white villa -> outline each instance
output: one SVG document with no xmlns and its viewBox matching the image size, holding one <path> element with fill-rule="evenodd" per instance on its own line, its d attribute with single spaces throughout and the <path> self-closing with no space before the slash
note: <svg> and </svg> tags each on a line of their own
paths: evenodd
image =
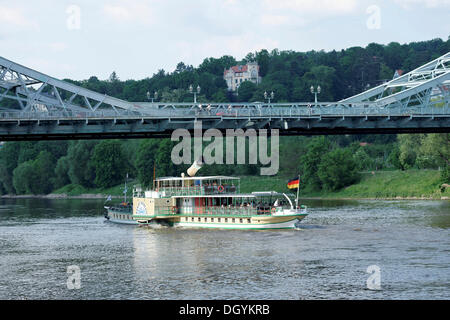
<svg viewBox="0 0 450 320">
<path fill-rule="evenodd" d="M 229 91 L 236 91 L 242 82 L 246 81 L 250 81 L 256 84 L 260 83 L 262 78 L 259 75 L 259 65 L 255 62 L 250 62 L 245 65 L 241 65 L 233 66 L 229 69 L 224 71 L 224 80 L 226 81 Z"/>
</svg>

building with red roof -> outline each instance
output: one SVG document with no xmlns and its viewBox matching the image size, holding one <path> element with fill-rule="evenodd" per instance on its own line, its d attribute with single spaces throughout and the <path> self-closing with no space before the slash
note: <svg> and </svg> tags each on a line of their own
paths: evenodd
<svg viewBox="0 0 450 320">
<path fill-rule="evenodd" d="M 245 65 L 241 65 L 233 66 L 229 69 L 224 71 L 224 78 L 230 91 L 236 91 L 239 87 L 242 82 L 246 81 L 250 81 L 256 84 L 260 83 L 262 78 L 259 74 L 259 65 L 255 62 L 250 62 Z"/>
</svg>

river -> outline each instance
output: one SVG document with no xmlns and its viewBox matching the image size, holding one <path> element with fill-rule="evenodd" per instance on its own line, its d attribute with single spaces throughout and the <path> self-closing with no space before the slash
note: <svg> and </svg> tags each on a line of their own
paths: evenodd
<svg viewBox="0 0 450 320">
<path fill-rule="evenodd" d="M 268 231 L 206 230 L 202 229 L 162 228 L 154 229 L 142 226 L 117 225 L 103 220 L 103 200 L 0 199 L 0 299 L 448 299 L 450 295 L 450 201 L 321 201 L 317 200 L 303 201 L 310 208 L 310 215 L 299 224 L 298 230 Z M 79 288 L 68 285 L 74 274 L 67 272 L 69 265 L 79 269 Z M 377 275 L 379 290 L 368 290 L 367 278 Z M 378 271 L 373 274 L 367 272 L 368 266 L 376 266 Z"/>
</svg>

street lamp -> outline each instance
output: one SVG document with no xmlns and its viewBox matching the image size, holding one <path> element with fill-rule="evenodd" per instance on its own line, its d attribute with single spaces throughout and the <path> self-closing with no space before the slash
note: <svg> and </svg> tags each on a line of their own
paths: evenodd
<svg viewBox="0 0 450 320">
<path fill-rule="evenodd" d="M 321 89 L 320 85 L 318 85 L 316 91 L 313 85 L 312 87 L 311 85 L 310 89 L 311 93 L 315 95 L 315 104 L 316 106 L 318 101 L 317 98 L 317 94 L 320 94 L 321 90 Z"/>
<path fill-rule="evenodd" d="M 158 93 L 159 92 L 155 91 L 153 97 L 151 97 L 151 95 L 149 91 L 147 91 L 146 96 L 147 94 L 147 98 L 149 101 L 150 99 L 153 104 L 154 100 L 158 98 Z"/>
<path fill-rule="evenodd" d="M 274 97 L 274 92 L 272 91 L 269 96 L 268 94 L 265 90 L 264 95 L 264 99 L 268 100 L 269 105 L 271 101 L 271 99 L 275 98 Z"/>
<path fill-rule="evenodd" d="M 189 87 L 189 92 L 192 94 L 194 94 L 194 103 L 198 102 L 197 101 L 196 95 L 201 93 L 200 92 L 201 89 L 199 85 L 197 87 L 195 92 L 193 89 L 192 83 Z"/>
</svg>

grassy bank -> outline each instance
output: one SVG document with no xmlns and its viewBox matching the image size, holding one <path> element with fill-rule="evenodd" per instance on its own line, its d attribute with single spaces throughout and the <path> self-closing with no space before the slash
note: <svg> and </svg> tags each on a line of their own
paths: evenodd
<svg viewBox="0 0 450 320">
<path fill-rule="evenodd" d="M 300 197 L 323 198 L 328 198 L 332 199 L 343 198 L 362 199 L 369 198 L 386 199 L 405 198 L 450 199 L 450 187 L 443 192 L 441 192 L 440 172 L 436 170 L 410 170 L 408 171 L 379 171 L 372 173 L 364 173 L 360 182 L 335 192 L 328 192 L 324 191 L 318 192 L 300 192 Z M 257 190 L 272 190 L 280 192 L 287 192 L 287 178 L 262 176 L 260 177 L 243 177 L 241 180 L 241 192 L 249 192 Z"/>
<path fill-rule="evenodd" d="M 417 198 L 432 199 L 450 199 L 450 187 L 443 192 L 441 192 L 440 172 L 436 170 L 410 170 L 408 171 L 379 171 L 372 173 L 364 173 L 360 182 L 335 192 L 310 192 L 300 191 L 300 198 L 355 199 L 413 199 Z M 286 186 L 288 179 L 287 177 L 272 176 L 245 176 L 241 178 L 241 193 L 249 193 L 255 191 L 264 191 L 291 192 Z M 110 195 L 117 198 L 123 197 L 123 184 L 113 187 L 105 189 L 95 188 L 90 189 L 77 185 L 70 184 L 54 191 L 49 197 L 106 197 Z M 131 197 L 132 193 L 132 187 L 135 181 L 128 182 L 128 191 L 127 196 Z"/>
<path fill-rule="evenodd" d="M 93 196 L 95 195 L 99 197 L 103 196 L 106 197 L 110 195 L 114 197 L 123 197 L 124 184 L 123 184 L 109 188 L 104 189 L 100 188 L 86 188 L 79 185 L 69 184 L 52 192 L 52 195 L 65 195 L 71 197 L 87 195 Z M 127 190 L 128 188 L 127 196 L 132 196 L 132 185 L 137 182 L 131 181 L 127 183 Z"/>
</svg>

